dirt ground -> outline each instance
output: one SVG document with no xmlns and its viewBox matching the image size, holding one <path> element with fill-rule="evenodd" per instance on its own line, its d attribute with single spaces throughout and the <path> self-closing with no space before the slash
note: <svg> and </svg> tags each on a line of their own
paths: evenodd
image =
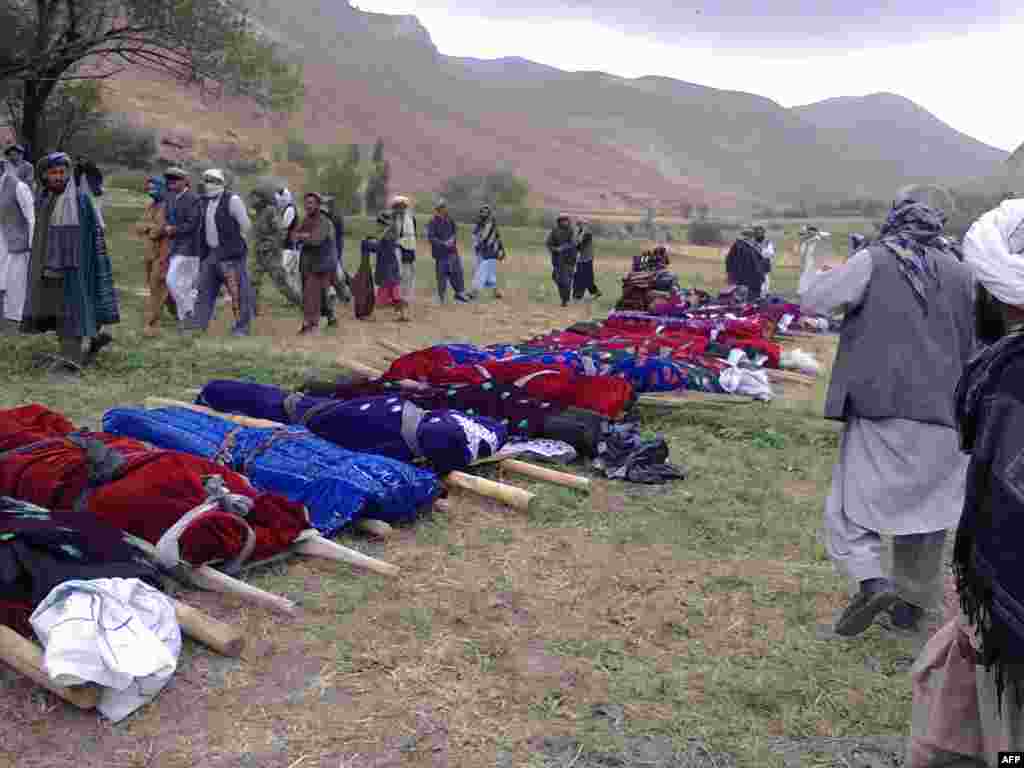
<svg viewBox="0 0 1024 768">
<path fill-rule="evenodd" d="M 384 541 L 346 537 L 343 543 L 402 566 L 400 578 L 388 580 L 322 561 L 296 559 L 247 574 L 254 584 L 297 600 L 302 613 L 292 620 L 211 593 L 183 592 L 181 598 L 244 630 L 248 645 L 241 659 L 225 659 L 188 640 L 175 677 L 156 701 L 117 726 L 67 705 L 0 665 L 0 765 L 24 768 L 374 768 L 404 767 L 633 768 L 829 765 L 875 768 L 901 765 L 901 741 L 910 707 L 906 660 L 916 646 L 873 629 L 854 644 L 818 638 L 814 628 L 830 623 L 846 597 L 814 535 L 836 445 L 835 429 L 817 419 L 824 384 L 790 388 L 777 403 L 643 410 L 644 427 L 663 434 L 689 477 L 676 485 L 650 488 L 594 479 L 590 496 L 504 477 L 539 494 L 539 504 L 526 515 L 467 494 L 453 494 L 450 512 L 436 512 Z M 225 304 L 207 339 L 180 340 L 168 320 L 163 338 L 145 341 L 134 327 L 139 297 L 127 303 L 117 343 L 101 368 L 73 392 L 41 382 L 15 365 L 0 364 L 7 382 L 0 405 L 37 400 L 94 423 L 104 409 L 152 394 L 181 398 L 211 377 L 233 375 L 292 386 L 312 371 L 334 376 L 343 359 L 383 368 L 393 356 L 380 340 L 411 349 L 445 341 L 514 341 L 608 313 L 626 257 L 610 256 L 603 268 L 605 298 L 560 309 L 540 252 L 519 268 L 504 271 L 506 299 L 441 307 L 430 297 L 434 275 L 422 271 L 412 324 L 399 324 L 381 310 L 373 322 L 356 322 L 343 306 L 340 327 L 300 340 L 298 312 L 272 299 L 249 340 L 228 339 Z M 688 257 L 679 269 L 713 284 L 722 270 L 713 252 Z M 27 359 L 46 340 L 12 340 L 16 360 Z M 829 363 L 830 343 L 813 340 L 821 360 Z M 126 269 L 122 291 L 139 290 Z"/>
</svg>

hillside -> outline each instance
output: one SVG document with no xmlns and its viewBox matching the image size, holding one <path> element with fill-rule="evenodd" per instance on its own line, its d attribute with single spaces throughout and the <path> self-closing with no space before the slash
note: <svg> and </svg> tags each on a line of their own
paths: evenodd
<svg viewBox="0 0 1024 768">
<path fill-rule="evenodd" d="M 307 97 L 304 113 L 291 121 L 311 143 L 330 145 L 352 141 L 367 144 L 383 136 L 391 158 L 395 187 L 425 194 L 456 173 L 510 169 L 530 180 L 537 204 L 592 209 L 641 209 L 652 203 L 669 210 L 685 201 L 720 208 L 757 201 L 777 204 L 868 196 L 887 198 L 901 185 L 913 181 L 953 181 L 995 173 L 1007 155 L 954 130 L 911 101 L 885 94 L 857 99 L 835 99 L 791 110 L 754 94 L 724 91 L 661 77 L 627 79 L 596 72 L 571 73 L 517 58 L 488 61 L 442 56 L 416 17 L 364 13 L 334 0 L 249 0 L 267 31 L 300 53 L 306 63 Z M 287 135 L 287 126 L 256 127 L 244 108 L 221 109 L 218 124 L 234 109 L 236 134 L 265 153 Z M 186 107 L 178 112 L 199 124 L 209 117 Z M 145 98 L 135 98 L 132 108 L 146 114 Z M 183 105 L 195 99 L 182 92 Z"/>
</svg>

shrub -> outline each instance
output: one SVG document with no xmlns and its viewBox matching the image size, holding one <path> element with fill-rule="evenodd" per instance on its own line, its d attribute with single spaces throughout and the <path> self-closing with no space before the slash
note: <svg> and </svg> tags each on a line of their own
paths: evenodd
<svg viewBox="0 0 1024 768">
<path fill-rule="evenodd" d="M 117 165 L 133 169 L 144 169 L 150 166 L 157 154 L 158 149 L 156 131 L 135 125 L 122 116 L 108 120 L 88 131 L 82 133 L 73 143 L 73 152 L 78 155 L 87 157 L 100 165 Z"/>
<path fill-rule="evenodd" d="M 721 225 L 715 222 L 709 221 L 696 221 L 690 223 L 688 227 L 688 239 L 691 244 L 698 245 L 717 245 L 723 243 L 724 239 Z"/>
</svg>

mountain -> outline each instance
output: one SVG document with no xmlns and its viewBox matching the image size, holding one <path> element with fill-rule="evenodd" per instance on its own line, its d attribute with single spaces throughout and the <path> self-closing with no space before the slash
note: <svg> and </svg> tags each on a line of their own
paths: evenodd
<svg viewBox="0 0 1024 768">
<path fill-rule="evenodd" d="M 966 179 L 996 170 L 1007 158 L 1007 152 L 987 145 L 952 128 L 912 101 L 896 94 L 878 93 L 859 98 L 847 97 L 834 98 L 793 109 L 795 113 L 818 128 L 842 137 L 849 146 L 868 145 L 874 149 L 875 160 L 899 169 L 904 174 L 921 180 Z"/>
<path fill-rule="evenodd" d="M 324 145 L 385 139 L 395 187 L 415 194 L 435 191 L 448 176 L 507 168 L 528 179 L 538 204 L 595 210 L 659 208 L 670 209 L 686 202 L 719 208 L 760 203 L 778 204 L 867 197 L 888 198 L 905 183 L 947 181 L 987 176 L 1003 166 L 1007 154 L 961 134 L 912 102 L 890 94 L 834 99 L 790 110 L 756 94 L 720 90 L 663 77 L 623 78 L 599 72 L 567 72 L 519 58 L 484 60 L 443 56 L 416 17 L 366 13 L 338 0 L 247 0 L 265 30 L 304 59 L 307 82 L 304 114 L 292 121 L 310 143 Z M 249 114 L 239 116 L 239 134 L 252 120 Z"/>
</svg>

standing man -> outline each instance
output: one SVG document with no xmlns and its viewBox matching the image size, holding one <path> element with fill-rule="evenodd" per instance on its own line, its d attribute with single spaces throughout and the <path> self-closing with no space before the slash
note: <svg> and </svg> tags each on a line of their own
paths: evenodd
<svg viewBox="0 0 1024 768">
<path fill-rule="evenodd" d="M 392 200 L 392 210 L 394 234 L 398 249 L 400 265 L 400 280 L 401 302 L 398 308 L 399 322 L 410 322 L 409 313 L 415 290 L 415 268 L 417 227 L 415 217 L 410 207 L 409 197 L 399 195 Z"/>
<path fill-rule="evenodd" d="M 35 167 L 25 159 L 26 154 L 25 149 L 22 145 L 16 144 L 12 144 L 7 147 L 5 151 L 5 158 L 10 165 L 15 176 L 29 187 L 34 193 L 36 188 Z"/>
<path fill-rule="evenodd" d="M 726 269 L 728 281 L 731 286 L 741 286 L 746 288 L 749 300 L 756 300 L 761 297 L 765 279 L 765 262 L 760 248 L 755 239 L 755 231 L 751 228 L 743 230 L 738 238 L 731 247 L 726 258 Z"/>
<path fill-rule="evenodd" d="M 770 291 L 771 277 L 775 255 L 775 247 L 773 242 L 767 236 L 765 227 L 759 225 L 754 227 L 754 239 L 761 252 L 765 274 L 764 279 L 763 290 L 766 294 Z"/>
<path fill-rule="evenodd" d="M 196 194 L 192 192 L 188 173 L 179 167 L 169 167 L 164 174 L 168 189 L 166 204 L 166 220 L 165 233 L 169 240 L 169 264 L 166 283 L 177 308 L 179 331 L 191 324 L 194 318 L 196 287 L 199 270 L 198 236 L 200 213 L 200 201 Z"/>
<path fill-rule="evenodd" d="M 222 286 L 226 288 L 231 300 L 235 322 L 230 333 L 234 336 L 249 336 L 252 317 L 252 292 L 247 269 L 248 246 L 245 238 L 249 233 L 251 226 L 245 204 L 238 195 L 227 190 L 225 176 L 220 169 L 209 169 L 203 175 L 205 190 L 199 222 L 199 293 L 193 327 L 206 331 L 215 314 L 217 300 Z"/>
<path fill-rule="evenodd" d="M 573 279 L 577 260 L 577 246 L 570 218 L 567 214 L 563 213 L 558 216 L 555 226 L 550 233 L 546 241 L 546 245 L 551 255 L 552 271 L 552 278 L 558 289 L 562 307 L 568 306 L 571 296 Z"/>
<path fill-rule="evenodd" d="M 335 246 L 336 250 L 337 264 L 335 271 L 330 274 L 328 283 L 323 292 L 321 313 L 327 320 L 328 327 L 337 327 L 336 305 L 338 301 L 346 304 L 351 302 L 351 294 L 349 288 L 349 278 L 343 264 L 344 244 L 344 223 L 342 215 L 336 210 L 334 196 L 323 195 L 321 199 L 320 214 L 329 220 L 333 228 Z M 334 297 L 330 296 L 330 288 L 334 289 Z"/>
<path fill-rule="evenodd" d="M 579 302 L 588 291 L 595 298 L 601 297 L 602 293 L 596 286 L 594 270 L 594 250 L 593 235 L 588 221 L 580 219 L 577 223 L 575 236 L 578 254 L 575 275 L 573 282 L 573 298 Z"/>
<path fill-rule="evenodd" d="M 16 329 L 21 320 L 25 301 L 27 275 L 35 223 L 34 201 L 30 187 L 19 178 L 10 163 L 3 163 L 3 171 L 0 177 L 0 308 L 2 316 L 0 320 L 4 332 Z"/>
<path fill-rule="evenodd" d="M 60 341 L 60 354 L 51 370 L 54 374 L 77 375 L 112 338 L 101 330 L 103 326 L 119 322 L 119 311 L 110 260 L 106 250 L 105 235 L 90 195 L 75 186 L 70 159 L 65 153 L 53 153 L 44 159 L 45 188 L 36 205 L 36 223 L 28 272 L 26 301 L 22 321 L 22 330 L 27 333 L 56 332 Z M 83 349 L 84 339 L 89 339 L 88 350 Z"/>
<path fill-rule="evenodd" d="M 451 284 L 456 301 L 464 302 L 469 301 L 465 295 L 464 276 L 457 244 L 457 225 L 449 214 L 446 201 L 441 198 L 435 208 L 435 214 L 428 225 L 427 237 L 431 245 L 432 256 L 435 262 L 438 298 L 442 305 L 447 302 L 447 285 Z"/>
<path fill-rule="evenodd" d="M 304 200 L 305 218 L 295 233 L 295 239 L 301 245 L 300 270 L 303 281 L 303 324 L 298 335 L 310 335 L 317 331 L 322 311 L 322 302 L 326 299 L 328 287 L 337 271 L 338 265 L 333 223 L 321 209 L 322 199 L 318 193 L 312 192 L 306 195 Z"/>
<path fill-rule="evenodd" d="M 176 308 L 170 298 L 167 283 L 167 275 L 169 264 L 170 238 L 166 235 L 166 193 L 165 178 L 156 175 L 147 180 L 145 191 L 152 201 L 145 210 L 141 219 L 136 228 L 137 234 L 144 239 L 146 247 L 145 262 L 146 282 L 149 292 L 144 311 L 144 321 L 143 334 L 148 337 L 156 336 L 159 332 L 160 313 L 167 303 L 172 314 L 176 314 Z"/>
<path fill-rule="evenodd" d="M 934 607 L 941 595 L 942 552 L 947 530 L 957 524 L 963 506 L 966 460 L 959 447 L 953 390 L 975 347 L 974 280 L 941 238 L 945 214 L 913 200 L 902 200 L 893 207 L 877 241 L 834 269 L 818 272 L 809 253 L 799 285 L 803 312 L 825 314 L 844 306 L 846 311 L 825 409 L 826 418 L 845 422 L 824 516 L 825 547 L 835 563 L 859 588 L 834 627 L 837 634 L 848 637 L 862 633 L 880 612 L 889 610 L 893 625 L 902 630 L 918 631 L 926 608 Z M 881 560 L 881 536 L 893 536 L 892 573 L 884 572 Z"/>
<path fill-rule="evenodd" d="M 506 259 L 506 252 L 491 207 L 485 204 L 480 209 L 473 233 L 473 240 L 477 261 L 477 266 L 470 298 L 476 299 L 485 287 L 493 287 L 496 300 L 502 298 L 502 293 L 497 284 L 497 264 Z"/>
</svg>

